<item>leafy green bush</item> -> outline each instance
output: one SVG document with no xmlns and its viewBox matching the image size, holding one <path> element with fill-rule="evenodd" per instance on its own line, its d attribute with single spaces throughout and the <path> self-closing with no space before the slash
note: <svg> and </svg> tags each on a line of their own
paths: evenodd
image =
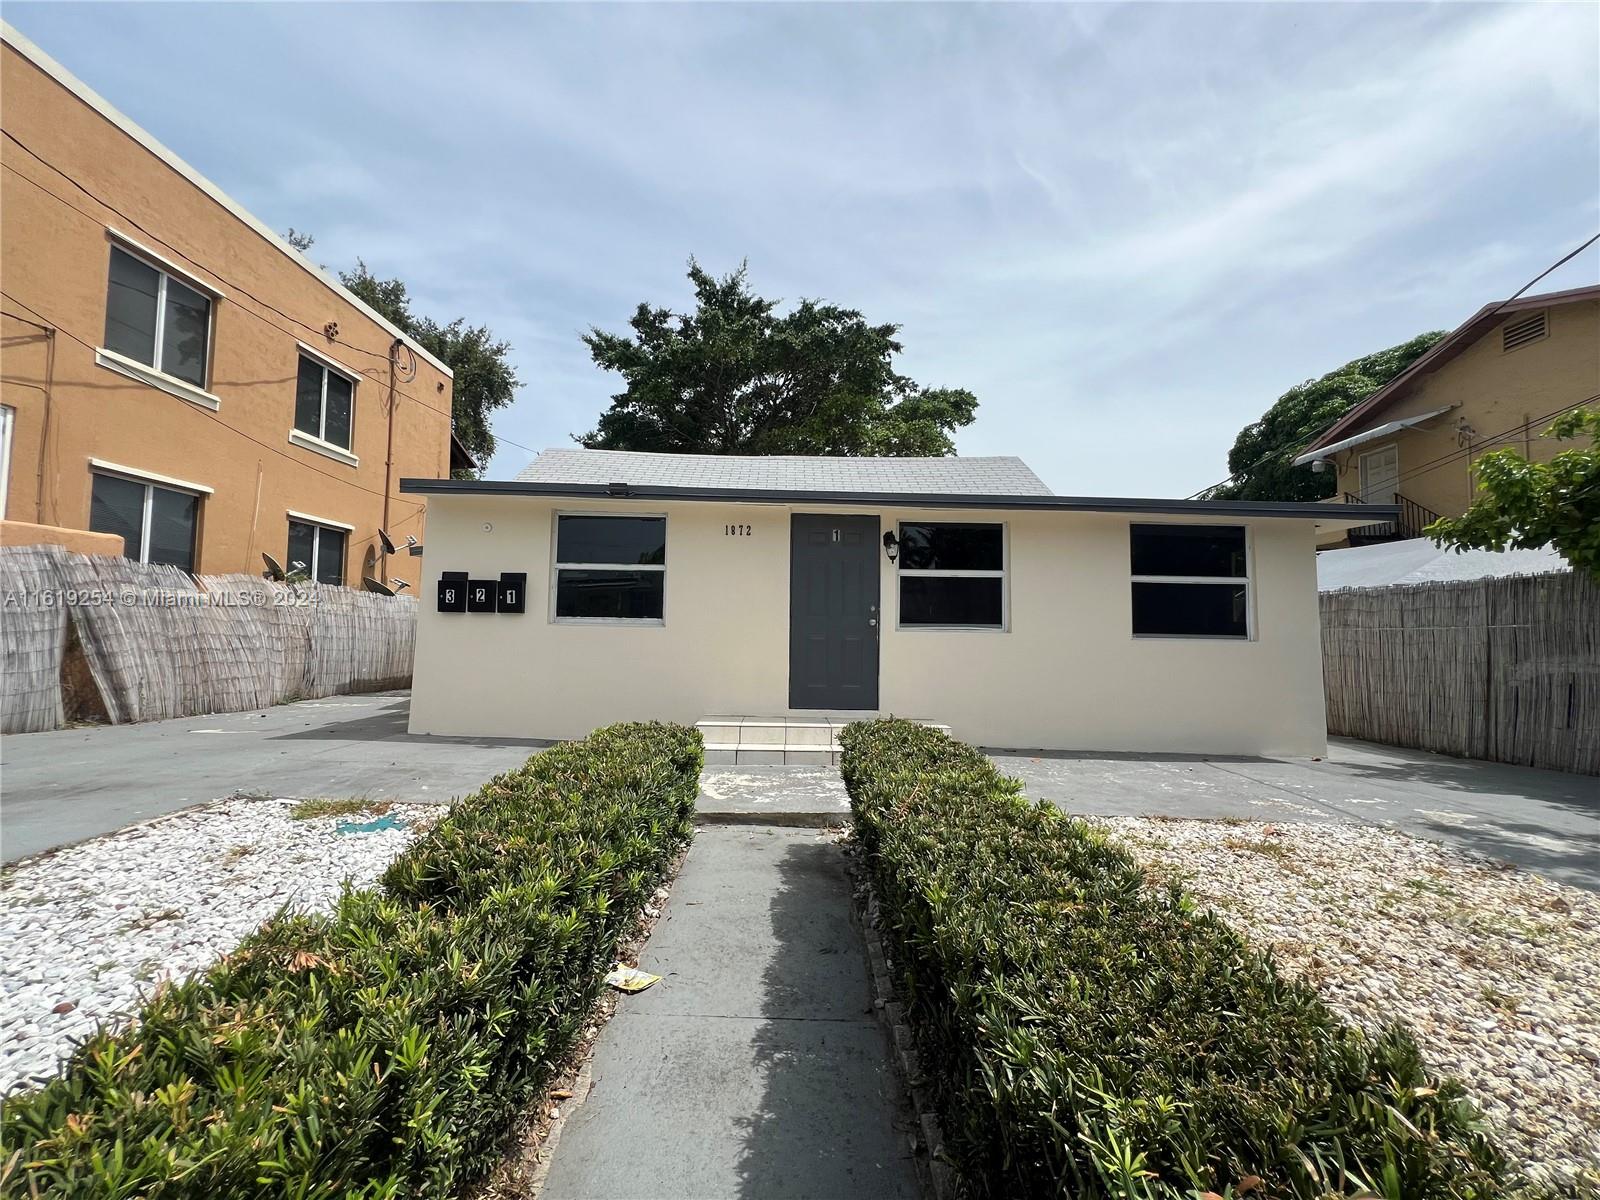
<svg viewBox="0 0 1600 1200">
<path fill-rule="evenodd" d="M 347 891 L 331 915 L 280 915 L 205 974 L 160 991 L 126 1032 L 99 1034 L 79 1049 L 61 1077 L 7 1103 L 3 1121 L 6 1194 L 99 1197 L 384 1197 L 449 1195 L 492 1165 L 509 1124 L 545 1084 L 588 1016 L 620 938 L 688 837 L 702 758 L 700 736 L 683 726 L 618 725 L 543 752 L 464 799 L 433 830 L 396 859 L 377 888 Z"/>
<path fill-rule="evenodd" d="M 1151 886 L 1133 859 L 1094 828 L 1021 796 L 1019 782 L 1001 776 L 982 754 L 938 732 L 900 720 L 853 724 L 841 734 L 842 767 L 896 973 L 955 1168 L 970 1193 L 984 1196 L 1171 1197 L 1200 1192 L 1306 1197 L 1371 1193 L 1394 1199 L 1496 1195 L 1504 1168 L 1457 1083 L 1430 1078 L 1410 1037 L 1397 1026 L 1372 1039 L 1338 1019 L 1306 985 L 1281 978 L 1267 958 L 1172 886 Z"/>
</svg>

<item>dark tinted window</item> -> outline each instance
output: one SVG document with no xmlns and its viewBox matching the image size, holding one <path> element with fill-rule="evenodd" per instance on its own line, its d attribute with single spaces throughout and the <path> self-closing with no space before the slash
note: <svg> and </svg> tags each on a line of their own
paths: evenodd
<svg viewBox="0 0 1600 1200">
<path fill-rule="evenodd" d="M 190 571 L 194 569 L 194 546 L 198 497 L 157 487 L 151 489 L 150 538 L 146 562 L 171 565 Z"/>
<path fill-rule="evenodd" d="M 106 315 L 105 347 L 129 358 L 154 366 L 157 301 L 160 274 L 154 268 L 113 246 L 111 253 Z"/>
<path fill-rule="evenodd" d="M 596 571 L 563 569 L 558 572 L 556 606 L 556 616 L 568 618 L 662 619 L 665 573 L 658 571 Z"/>
<path fill-rule="evenodd" d="M 561 563 L 604 563 L 624 565 L 665 564 L 665 519 L 641 517 L 559 516 L 557 561 Z"/>
<path fill-rule="evenodd" d="M 350 380 L 330 371 L 327 376 L 326 407 L 324 430 L 321 436 L 327 441 L 348 450 L 351 443 L 351 419 L 353 386 Z"/>
<path fill-rule="evenodd" d="M 162 343 L 162 362 L 159 368 L 167 374 L 204 387 L 207 345 L 209 333 L 209 299 L 169 277 L 167 283 L 166 307 Z"/>
<path fill-rule="evenodd" d="M 964 625 L 998 627 L 1003 624 L 1002 579 L 998 577 L 951 577 L 904 575 L 900 579 L 900 621 L 902 625 Z"/>
<path fill-rule="evenodd" d="M 120 535 L 125 539 L 125 556 L 136 561 L 142 560 L 143 511 L 145 486 L 125 479 L 103 475 L 95 475 L 92 484 L 90 527 L 93 531 Z"/>
<path fill-rule="evenodd" d="M 998 524 L 902 524 L 900 528 L 900 567 L 904 570 L 1000 570 L 1004 567 L 1002 526 Z"/>
<path fill-rule="evenodd" d="M 344 582 L 344 563 L 347 537 L 346 532 L 319 526 L 317 534 L 319 540 L 316 576 L 318 582 L 338 585 Z"/>
<path fill-rule="evenodd" d="M 1244 527 L 1240 526 L 1208 525 L 1153 525 L 1133 524 L 1131 528 L 1132 574 L 1244 578 L 1247 574 Z"/>
<path fill-rule="evenodd" d="M 286 568 L 289 573 L 309 576 L 313 570 L 316 527 L 306 523 L 290 520 Z"/>
<path fill-rule="evenodd" d="M 323 369 L 320 365 L 305 357 L 300 357 L 296 389 L 295 418 L 295 428 L 310 435 L 321 437 L 321 418 Z"/>
<path fill-rule="evenodd" d="M 1241 585 L 1150 583 L 1132 584 L 1133 632 L 1138 635 L 1214 636 L 1248 638 L 1247 588 Z"/>
</svg>

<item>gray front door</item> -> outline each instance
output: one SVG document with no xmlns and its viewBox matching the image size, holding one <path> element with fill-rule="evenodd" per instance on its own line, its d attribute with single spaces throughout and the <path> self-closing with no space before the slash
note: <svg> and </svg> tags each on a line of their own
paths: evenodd
<svg viewBox="0 0 1600 1200">
<path fill-rule="evenodd" d="M 879 523 L 877 516 L 841 516 L 793 514 L 791 530 L 791 635 L 789 705 L 794 709 L 874 710 L 878 707 Z"/>
</svg>

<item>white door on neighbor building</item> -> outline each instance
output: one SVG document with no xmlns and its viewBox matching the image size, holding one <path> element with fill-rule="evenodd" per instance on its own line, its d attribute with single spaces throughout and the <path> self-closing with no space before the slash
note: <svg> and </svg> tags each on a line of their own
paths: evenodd
<svg viewBox="0 0 1600 1200">
<path fill-rule="evenodd" d="M 1391 445 L 1361 455 L 1359 462 L 1359 486 L 1362 500 L 1367 503 L 1390 504 L 1395 503 L 1399 479 L 1398 450 L 1396 445 Z"/>
</svg>

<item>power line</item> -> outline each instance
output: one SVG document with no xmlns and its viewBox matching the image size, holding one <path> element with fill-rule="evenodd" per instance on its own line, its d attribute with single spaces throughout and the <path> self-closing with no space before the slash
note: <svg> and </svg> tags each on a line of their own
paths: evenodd
<svg viewBox="0 0 1600 1200">
<path fill-rule="evenodd" d="M 1349 416 L 1361 404 L 1371 396 L 1365 398 L 1308 437 L 1299 434 L 1293 443 L 1279 445 L 1252 463 L 1213 485 L 1200 489 L 1187 498 L 1194 499 L 1243 475 L 1283 452 L 1312 443 Z M 1520 297 L 1533 286 L 1600 240 L 1600 233 L 1596 233 L 1579 246 L 1565 255 L 1499 303 L 1485 315 L 1485 319 L 1494 317 L 1506 306 Z M 1417 364 L 1415 362 L 1406 368 L 1408 372 Z"/>
<path fill-rule="evenodd" d="M 324 476 L 338 483 L 382 498 L 386 493 L 324 470 L 293 455 L 217 418 L 216 423 L 221 427 L 305 469 Z M 62 335 L 92 351 L 98 348 L 92 343 L 58 324 L 40 325 Z M 7 299 L 33 311 L 48 322 L 50 317 L 34 306 L 8 293 L 0 292 Z M 203 411 L 183 401 L 184 407 L 199 414 Z M 412 501 L 400 501 L 413 505 L 419 511 L 425 506 Z M 16 317 L 31 324 L 40 324 L 27 318 Z M 375 539 L 369 537 L 358 544 Z"/>
<path fill-rule="evenodd" d="M 94 193 L 16 138 L 10 131 L 3 131 L 5 137 L 38 162 L 60 176 L 79 191 L 154 242 L 199 270 L 216 278 L 230 291 L 246 297 L 256 304 L 315 336 L 325 336 L 325 331 L 299 319 L 260 298 L 246 288 L 148 230 L 140 223 Z M 101 218 L 80 208 L 8 163 L 0 164 L 17 177 L 98 226 L 105 225 Z M 340 342 L 341 349 L 376 359 L 396 368 L 388 353 L 374 351 L 346 342 Z M 451 411 L 428 403 L 397 387 L 399 394 L 427 409 L 450 417 Z M 282 333 L 297 336 L 293 331 L 285 329 L 245 306 L 237 305 L 238 310 L 245 312 Z M 415 377 L 415 353 L 405 346 L 413 361 L 408 382 Z"/>
</svg>

